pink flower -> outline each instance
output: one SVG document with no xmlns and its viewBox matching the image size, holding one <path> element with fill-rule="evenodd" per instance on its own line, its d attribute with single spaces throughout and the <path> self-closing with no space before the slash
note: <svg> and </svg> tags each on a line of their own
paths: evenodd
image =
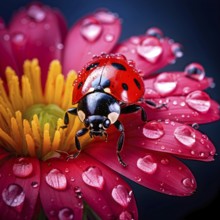
<svg viewBox="0 0 220 220">
<path fill-rule="evenodd" d="M 154 74 L 159 69 L 169 64 L 174 63 L 177 58 L 182 56 L 181 46 L 163 35 L 162 31 L 156 28 L 151 28 L 143 36 L 134 36 L 124 42 L 118 44 L 121 28 L 120 19 L 114 14 L 106 10 L 97 11 L 81 19 L 67 32 L 67 28 L 64 18 L 59 12 L 40 4 L 32 4 L 17 12 L 11 22 L 8 30 L 0 20 L 0 53 L 1 57 L 0 66 L 1 81 L 0 88 L 0 157 L 1 161 L 0 172 L 0 210 L 3 218 L 11 219 L 22 218 L 31 219 L 38 214 L 41 206 L 48 219 L 62 219 L 67 218 L 82 219 L 83 212 L 90 215 L 94 211 L 101 219 L 138 219 L 138 213 L 134 196 L 130 187 L 116 172 L 146 187 L 162 193 L 178 196 L 189 196 L 196 190 L 196 181 L 190 169 L 178 158 L 205 161 L 213 161 L 215 153 L 215 148 L 207 136 L 197 129 L 198 125 L 219 120 L 219 106 L 204 90 L 212 85 L 213 80 L 205 76 L 205 70 L 199 63 L 193 63 L 187 66 L 183 71 Z M 121 156 L 128 166 L 124 167 L 118 163 L 116 155 L 117 131 L 112 126 L 108 131 L 108 141 L 99 140 L 95 141 L 88 136 L 83 137 L 81 141 L 82 151 L 76 159 L 66 160 L 68 154 L 75 150 L 74 135 L 83 125 L 76 116 L 70 117 L 70 123 L 67 129 L 62 130 L 64 112 L 71 106 L 72 81 L 78 76 L 73 70 L 79 71 L 94 55 L 98 55 L 102 52 L 123 54 L 141 72 L 145 86 L 145 99 L 157 105 L 165 104 L 164 108 L 156 108 L 151 105 L 142 105 L 147 113 L 147 122 L 143 123 L 140 118 L 139 112 L 127 115 L 121 115 L 120 120 L 125 128 L 125 142 Z"/>
</svg>

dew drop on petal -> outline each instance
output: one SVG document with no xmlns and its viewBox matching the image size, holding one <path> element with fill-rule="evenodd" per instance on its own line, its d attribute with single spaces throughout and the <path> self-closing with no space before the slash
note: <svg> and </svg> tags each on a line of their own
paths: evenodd
<svg viewBox="0 0 220 220">
<path fill-rule="evenodd" d="M 126 187 L 122 185 L 117 185 L 117 186 L 113 188 L 112 192 L 112 196 L 115 201 L 119 204 L 124 207 L 127 207 L 129 203 L 131 200 L 131 195 L 128 191 Z"/>
<path fill-rule="evenodd" d="M 188 178 L 189 177 L 185 178 L 182 180 L 183 185 L 188 188 L 194 188 L 195 187 L 195 183 L 194 179 Z"/>
<path fill-rule="evenodd" d="M 108 42 L 112 42 L 114 39 L 114 35 L 112 34 L 106 34 L 105 37 L 105 41 Z"/>
<path fill-rule="evenodd" d="M 200 81 L 204 79 L 205 75 L 205 71 L 203 67 L 204 66 L 199 65 L 201 64 L 196 63 L 192 63 L 186 66 L 184 71 L 187 75 L 188 76 L 193 79 Z"/>
<path fill-rule="evenodd" d="M 114 23 L 116 19 L 116 15 L 111 12 L 110 12 L 106 10 L 101 10 L 99 11 L 95 14 L 95 18 L 99 21 L 103 23 L 109 24 Z"/>
<path fill-rule="evenodd" d="M 130 42 L 135 45 L 141 44 L 140 43 L 141 41 L 139 37 L 134 36 L 130 38 Z"/>
<path fill-rule="evenodd" d="M 42 22 L 46 17 L 46 13 L 42 8 L 40 5 L 36 4 L 32 4 L 28 9 L 27 11 L 27 15 L 32 19 L 37 22 Z"/>
<path fill-rule="evenodd" d="M 31 185 L 33 188 L 37 188 L 39 185 L 39 183 L 35 181 L 34 180 L 31 184 Z"/>
<path fill-rule="evenodd" d="M 183 52 L 180 44 L 177 43 L 173 43 L 175 44 L 172 44 L 171 49 L 174 54 L 176 58 L 181 58 L 183 56 Z"/>
<path fill-rule="evenodd" d="M 119 216 L 119 220 L 134 220 L 133 216 L 130 212 L 126 211 L 123 211 Z"/>
<path fill-rule="evenodd" d="M 186 99 L 186 103 L 192 108 L 197 111 L 202 113 L 206 113 L 210 108 L 211 105 L 210 98 L 205 92 L 198 90 L 199 91 L 195 91 L 187 95 Z"/>
<path fill-rule="evenodd" d="M 188 147 L 192 147 L 193 145 L 196 141 L 196 136 L 194 131 L 191 127 L 183 125 L 184 126 L 180 126 L 175 129 L 174 134 L 175 137 L 179 142 Z"/>
<path fill-rule="evenodd" d="M 48 185 L 55 189 L 60 190 L 65 190 L 67 186 L 67 181 L 66 176 L 57 169 L 52 169 L 46 176 L 46 181 Z"/>
<path fill-rule="evenodd" d="M 75 194 L 78 199 L 81 199 L 83 195 L 82 194 L 81 188 L 77 186 L 75 186 L 74 189 Z"/>
<path fill-rule="evenodd" d="M 177 85 L 177 82 L 173 74 L 167 73 L 161 73 L 163 74 L 159 74 L 156 79 L 154 83 L 154 87 L 156 90 L 157 91 L 162 95 L 166 95 L 172 93 L 175 89 Z"/>
<path fill-rule="evenodd" d="M 59 210 L 58 215 L 58 219 L 61 220 L 73 220 L 74 218 L 74 213 L 72 209 L 68 208 L 61 208 L 63 209 Z"/>
<path fill-rule="evenodd" d="M 160 43 L 158 39 L 154 37 L 148 37 L 140 43 L 137 47 L 137 51 L 139 55 L 146 59 L 148 62 L 152 63 L 156 63 L 158 59 L 162 53 L 162 48 Z"/>
<path fill-rule="evenodd" d="M 85 183 L 90 186 L 100 189 L 102 189 L 104 184 L 104 178 L 103 178 L 101 170 L 97 167 L 89 167 L 87 170 L 82 173 L 82 178 Z"/>
<path fill-rule="evenodd" d="M 146 35 L 152 36 L 158 38 L 159 39 L 163 37 L 163 33 L 161 29 L 160 31 L 160 29 L 156 27 L 151 27 L 153 28 L 149 28 L 146 32 Z"/>
<path fill-rule="evenodd" d="M 17 46 L 24 46 L 24 45 L 26 42 L 26 37 L 23 33 L 20 32 L 12 34 L 11 39 L 12 43 Z"/>
<path fill-rule="evenodd" d="M 145 136 L 146 137 L 150 139 L 156 139 L 161 138 L 164 134 L 164 129 L 161 123 L 156 121 L 149 121 L 151 122 L 147 122 L 144 126 L 143 129 L 143 133 Z"/>
<path fill-rule="evenodd" d="M 96 41 L 99 37 L 101 34 L 103 29 L 100 23 L 96 20 L 87 18 L 88 19 L 86 19 L 82 22 L 81 29 L 81 34 L 87 41 L 92 42 Z"/>
<path fill-rule="evenodd" d="M 21 206 L 24 202 L 25 198 L 25 194 L 22 187 L 20 185 L 16 184 L 10 184 L 9 186 L 2 191 L 2 198 L 3 200 L 8 206 L 15 207 Z"/>
<path fill-rule="evenodd" d="M 146 173 L 151 174 L 155 173 L 155 172 L 157 169 L 157 163 L 154 162 L 152 156 L 150 155 L 146 155 L 145 157 L 141 158 L 140 157 L 137 161 L 137 167 L 141 170 Z"/>
<path fill-rule="evenodd" d="M 28 177 L 33 171 L 33 165 L 32 163 L 28 161 L 28 159 L 23 158 L 19 158 L 14 164 L 12 169 L 15 176 L 23 178 Z"/>
</svg>

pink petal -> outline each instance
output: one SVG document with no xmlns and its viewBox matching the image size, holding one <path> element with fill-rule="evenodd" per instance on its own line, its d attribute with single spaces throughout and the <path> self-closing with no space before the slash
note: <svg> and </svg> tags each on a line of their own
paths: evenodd
<svg viewBox="0 0 220 220">
<path fill-rule="evenodd" d="M 3 21 L 1 19 L 0 24 L 0 55 L 1 59 L 0 66 L 0 76 L 4 81 L 5 79 L 5 69 L 7 66 L 11 66 L 15 71 L 19 71 L 18 70 L 15 58 L 14 58 L 11 46 L 10 40 L 10 36 L 7 30 L 5 29 Z"/>
<path fill-rule="evenodd" d="M 108 53 L 112 49 L 119 37 L 121 29 L 121 25 L 120 20 L 116 15 L 108 11 L 100 10 L 81 19 L 72 27 L 68 35 L 65 43 L 64 58 L 64 74 L 68 73 L 69 70 L 73 69 L 79 71 L 94 55 L 98 55 L 102 52 Z"/>
<path fill-rule="evenodd" d="M 14 158 L 7 161 L 1 165 L 0 170 L 1 175 L 0 182 L 0 190 L 1 194 L 0 201 L 0 210 L 2 219 L 23 219 L 24 217 L 28 219 L 32 219 L 37 210 L 36 209 L 38 196 L 40 185 L 40 176 L 39 161 L 33 158 L 20 158 L 14 159 Z M 15 171 L 20 170 L 20 173 Z"/>
<path fill-rule="evenodd" d="M 38 58 L 42 70 L 43 76 L 47 75 L 48 67 L 49 63 L 54 59 L 61 59 L 64 38 L 64 34 L 67 28 L 64 23 L 61 19 L 61 15 L 58 15 L 57 10 L 55 13 L 52 9 L 41 4 L 34 3 L 16 13 L 11 22 L 9 30 L 10 30 L 12 48 L 13 48 L 14 55 L 18 63 L 21 72 L 23 67 L 23 63 L 25 59 L 29 59 Z M 43 77 L 43 82 L 45 81 L 45 77 Z M 63 33 L 60 32 L 63 31 Z"/>
<path fill-rule="evenodd" d="M 175 52 L 173 49 L 177 44 L 172 41 L 168 38 L 158 38 L 154 36 L 150 36 L 147 32 L 146 35 L 132 37 L 118 45 L 117 46 L 114 50 L 115 53 L 120 53 L 124 55 L 129 59 L 134 61 L 136 64 L 137 69 L 141 70 L 144 77 L 145 77 L 159 69 L 175 61 L 176 57 Z"/>
<path fill-rule="evenodd" d="M 153 99 L 150 100 L 154 102 L 158 105 L 163 104 L 161 103 L 166 103 L 166 107 L 164 107 L 157 109 L 154 107 L 144 106 L 148 116 L 148 120 L 162 120 L 171 119 L 169 120 L 191 124 L 197 123 L 200 124 L 207 123 L 219 120 L 220 116 L 219 108 L 219 104 L 213 100 L 205 93 L 198 90 L 191 93 L 186 96 L 171 96 L 167 98 Z"/>
<path fill-rule="evenodd" d="M 82 199 L 79 194 L 77 195 L 75 191 L 73 185 L 70 184 L 71 179 L 67 178 L 65 169 L 66 161 L 56 161 L 51 160 L 50 162 L 42 162 L 41 165 L 42 174 L 41 177 L 41 185 L 40 196 L 43 208 L 46 214 L 49 219 L 63 219 L 65 215 L 67 217 L 65 218 L 80 220 L 82 219 L 83 205 Z"/>
<path fill-rule="evenodd" d="M 109 140 L 103 147 L 103 143 L 91 143 L 85 152 L 94 157 L 121 174 L 134 181 L 144 186 L 159 192 L 171 195 L 182 196 L 186 196 L 190 195 L 195 191 L 196 187 L 196 182 L 194 177 L 190 170 L 181 162 L 173 157 L 165 153 L 154 152 L 138 148 L 136 145 L 126 144 L 121 155 L 123 159 L 127 164 L 127 167 L 121 166 L 117 160 L 115 147 L 116 143 L 111 140 Z"/>
<path fill-rule="evenodd" d="M 150 121 L 144 124 L 139 122 L 135 116 L 131 116 L 127 122 L 127 119 L 124 123 L 126 136 L 125 144 L 129 144 L 139 146 L 139 147 L 151 150 L 174 154 L 180 157 L 204 161 L 212 161 L 216 151 L 215 147 L 206 135 L 195 129 L 190 126 L 167 120 L 164 122 L 154 121 Z"/>
<path fill-rule="evenodd" d="M 145 93 L 144 98 L 147 99 L 161 97 L 165 97 L 169 95 L 186 95 L 196 90 L 203 90 L 211 86 L 213 82 L 211 78 L 204 78 L 200 80 L 195 80 L 192 76 L 188 76 L 185 72 L 164 72 L 144 80 L 145 88 Z"/>
</svg>

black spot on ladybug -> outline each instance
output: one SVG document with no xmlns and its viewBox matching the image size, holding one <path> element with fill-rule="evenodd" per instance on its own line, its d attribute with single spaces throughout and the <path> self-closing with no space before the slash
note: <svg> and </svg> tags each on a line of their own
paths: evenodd
<svg viewBox="0 0 220 220">
<path fill-rule="evenodd" d="M 93 63 L 89 65 L 86 69 L 86 71 L 88 71 L 98 66 L 100 64 L 98 63 Z"/>
<path fill-rule="evenodd" d="M 122 88 L 127 91 L 128 91 L 128 85 L 126 83 L 122 83 Z"/>
<path fill-rule="evenodd" d="M 83 83 L 84 82 L 80 82 L 77 87 L 79 89 L 82 87 Z"/>
<path fill-rule="evenodd" d="M 137 86 L 140 91 L 141 87 L 141 86 L 139 82 L 136 78 L 134 78 L 134 82 L 136 86 Z"/>
<path fill-rule="evenodd" d="M 118 63 L 112 63 L 111 65 L 117 69 L 120 70 L 126 71 L 125 65 L 124 67 L 122 64 Z"/>
</svg>

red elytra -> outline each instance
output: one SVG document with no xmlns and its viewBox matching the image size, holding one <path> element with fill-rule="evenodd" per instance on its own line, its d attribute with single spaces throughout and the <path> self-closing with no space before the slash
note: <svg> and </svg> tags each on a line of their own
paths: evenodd
<svg viewBox="0 0 220 220">
<path fill-rule="evenodd" d="M 144 84 L 142 78 L 134 67 L 134 63 L 127 60 L 123 55 L 117 54 L 102 54 L 99 56 L 95 56 L 79 73 L 78 78 L 74 81 L 73 86 L 73 90 L 72 103 L 75 104 L 79 102 L 86 94 L 96 91 L 101 90 L 106 93 L 110 94 L 117 100 L 124 103 L 129 104 L 137 102 L 144 94 Z"/>
</svg>

